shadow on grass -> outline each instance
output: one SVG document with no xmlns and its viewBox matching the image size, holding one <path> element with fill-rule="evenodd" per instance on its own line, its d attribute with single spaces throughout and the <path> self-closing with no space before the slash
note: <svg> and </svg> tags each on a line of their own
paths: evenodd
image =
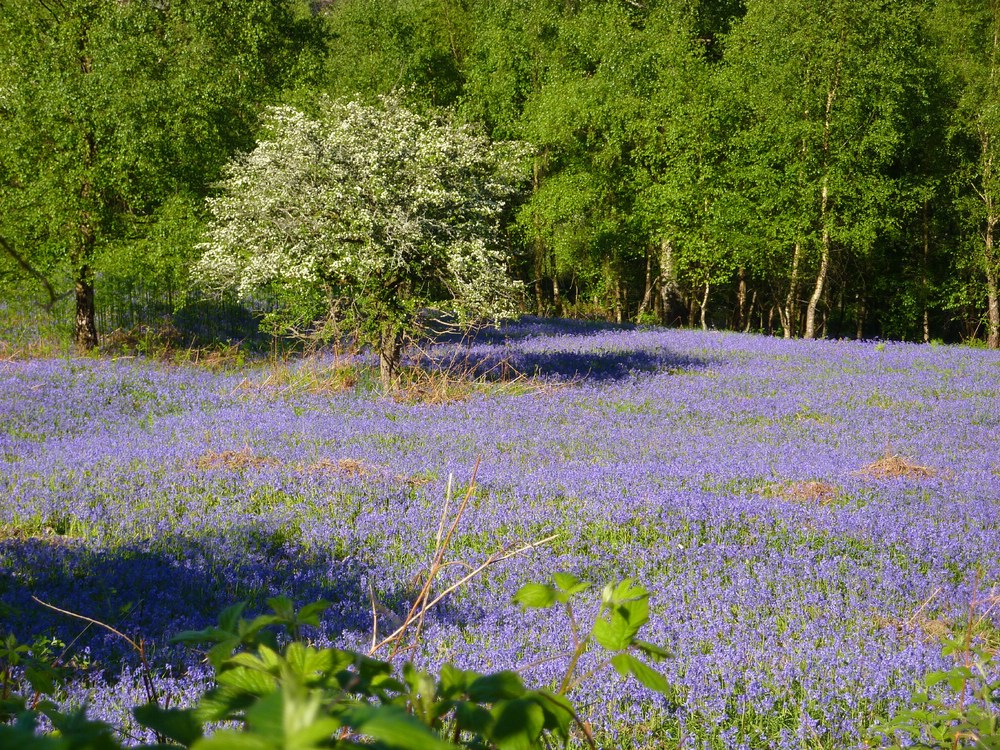
<svg viewBox="0 0 1000 750">
<path fill-rule="evenodd" d="M 102 548 L 74 538 L 54 535 L 0 538 L 0 635 L 13 634 L 22 644 L 51 637 L 66 645 L 65 662 L 81 656 L 109 680 L 139 663 L 136 652 L 124 639 L 100 627 L 44 607 L 32 598 L 103 623 L 146 645 L 152 666 L 171 664 L 182 668 L 199 657 L 168 640 L 183 630 L 199 630 L 217 623 L 218 615 L 226 606 L 242 601 L 249 603 L 243 615 L 248 618 L 265 611 L 267 598 L 284 594 L 298 607 L 324 598 L 332 604 L 323 617 L 321 631 L 334 640 L 346 632 L 359 634 L 362 642 L 370 635 L 372 623 L 369 582 L 373 582 L 380 601 L 398 604 L 384 613 L 390 619 L 406 616 L 407 590 L 378 590 L 385 577 L 375 565 L 352 558 L 338 559 L 329 551 L 310 549 L 248 527 L 191 538 L 175 537 Z M 429 620 L 462 625 L 478 615 L 450 606 L 430 613 Z"/>
<path fill-rule="evenodd" d="M 710 359 L 672 351 L 651 340 L 636 339 L 638 328 L 632 324 L 619 325 L 586 321 L 525 317 L 518 321 L 462 334 L 448 331 L 438 333 L 411 363 L 427 369 L 491 380 L 508 380 L 519 377 L 537 378 L 546 381 L 586 381 L 603 382 L 616 381 L 642 374 L 701 370 L 711 364 Z"/>
</svg>

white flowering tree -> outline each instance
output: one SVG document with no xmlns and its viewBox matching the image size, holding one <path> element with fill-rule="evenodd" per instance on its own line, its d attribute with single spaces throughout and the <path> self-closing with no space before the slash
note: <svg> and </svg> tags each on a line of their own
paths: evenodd
<svg viewBox="0 0 1000 750">
<path fill-rule="evenodd" d="M 277 291 L 282 299 L 310 300 L 312 304 L 286 310 L 285 325 L 302 322 L 303 308 L 314 321 L 323 318 L 344 326 L 377 349 L 383 385 L 390 386 L 397 377 L 405 336 L 421 307 L 444 303 L 464 320 L 502 317 L 516 313 L 521 288 L 510 278 L 498 228 L 505 205 L 524 183 L 524 146 L 511 143 L 492 143 L 469 127 L 411 112 L 389 96 L 375 106 L 339 100 L 323 101 L 315 118 L 287 106 L 270 110 L 268 136 L 252 151 L 229 164 L 218 195 L 208 201 L 212 218 L 195 276 L 215 288 L 230 288 L 243 299 L 263 290 Z"/>
</svg>

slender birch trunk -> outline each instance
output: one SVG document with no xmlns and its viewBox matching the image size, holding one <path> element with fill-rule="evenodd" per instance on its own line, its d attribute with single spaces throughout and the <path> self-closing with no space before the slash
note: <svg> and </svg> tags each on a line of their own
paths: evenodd
<svg viewBox="0 0 1000 750">
<path fill-rule="evenodd" d="M 1000 280 L 998 280 L 998 261 L 995 248 L 995 229 L 999 218 L 993 213 L 992 206 L 986 222 L 985 243 L 985 265 L 987 288 L 987 346 L 992 349 L 1000 349 Z"/>
<path fill-rule="evenodd" d="M 700 323 L 702 331 L 707 331 L 707 308 L 710 290 L 710 283 L 706 281 L 700 308 Z"/>
<path fill-rule="evenodd" d="M 663 311 L 663 323 L 671 324 L 677 316 L 677 307 L 684 302 L 676 275 L 673 246 L 669 239 L 661 239 L 660 248 L 660 293 Z"/>
<path fill-rule="evenodd" d="M 923 343 L 930 343 L 929 304 L 928 273 L 930 250 L 929 200 L 925 199 L 923 206 L 923 251 L 921 269 L 922 322 L 923 326 Z"/>
<path fill-rule="evenodd" d="M 994 170 L 993 134 L 982 118 L 980 124 L 982 195 L 986 210 L 984 240 L 984 266 L 987 290 L 987 346 L 992 349 L 1000 349 L 1000 262 L 995 246 L 995 230 L 1000 218 L 998 214 L 996 202 L 996 178 Z M 993 15 L 993 35 L 990 64 L 989 87 L 991 92 L 996 92 L 996 79 L 1000 62 L 1000 26 L 997 15 L 997 7 L 994 3 L 992 7 Z"/>
<path fill-rule="evenodd" d="M 796 322 L 798 315 L 798 298 L 799 268 L 801 253 L 801 243 L 797 240 L 794 245 L 790 278 L 789 283 L 789 290 L 787 295 L 785 308 L 783 312 L 779 310 L 779 315 L 784 331 L 784 339 L 792 338 L 795 334 Z"/>
<path fill-rule="evenodd" d="M 635 319 L 636 323 L 641 323 L 644 315 L 649 309 L 653 296 L 654 285 L 659 281 L 659 277 L 654 281 L 652 277 L 652 262 L 653 254 L 647 245 L 645 252 L 645 269 L 644 292 L 642 300 L 636 314 Z"/>
<path fill-rule="evenodd" d="M 813 290 L 807 307 L 804 338 L 809 339 L 815 338 L 815 323 L 817 307 L 822 297 L 830 263 L 830 239 L 829 226 L 827 218 L 828 194 L 828 186 L 824 177 L 821 193 L 821 212 L 822 232 L 820 265 Z"/>
</svg>

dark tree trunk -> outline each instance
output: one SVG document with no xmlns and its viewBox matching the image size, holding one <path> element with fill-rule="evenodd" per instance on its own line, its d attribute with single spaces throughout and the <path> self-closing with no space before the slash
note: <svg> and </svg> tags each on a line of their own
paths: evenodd
<svg viewBox="0 0 1000 750">
<path fill-rule="evenodd" d="M 403 351 L 404 341 L 403 331 L 397 325 L 390 323 L 385 323 L 380 331 L 378 351 L 379 357 L 380 381 L 386 391 L 392 390 L 398 384 L 401 365 L 401 356 Z"/>
<path fill-rule="evenodd" d="M 75 286 L 76 313 L 75 320 L 75 342 L 81 349 L 89 351 L 97 347 L 98 343 L 93 277 L 90 267 L 84 264 L 77 271 Z"/>
<path fill-rule="evenodd" d="M 667 325 L 683 324 L 683 319 L 686 303 L 677 280 L 674 256 L 674 251 L 671 241 L 663 238 L 660 245 L 660 284 L 659 288 L 662 308 L 662 321 Z"/>
</svg>

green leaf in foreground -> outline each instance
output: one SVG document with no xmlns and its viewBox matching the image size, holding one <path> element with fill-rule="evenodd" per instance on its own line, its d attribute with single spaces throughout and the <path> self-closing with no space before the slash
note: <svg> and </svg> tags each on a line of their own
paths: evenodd
<svg viewBox="0 0 1000 750">
<path fill-rule="evenodd" d="M 552 605 L 556 600 L 556 592 L 554 588 L 548 585 L 535 583 L 530 583 L 521 587 L 515 595 L 514 601 L 519 604 L 524 608 L 546 608 Z"/>
<path fill-rule="evenodd" d="M 620 653 L 613 657 L 611 663 L 621 676 L 633 676 L 646 687 L 663 695 L 668 695 L 671 691 L 671 686 L 664 676 L 648 665 L 627 653 Z"/>
<path fill-rule="evenodd" d="M 147 704 L 133 709 L 133 714 L 140 724 L 184 746 L 189 746 L 202 737 L 203 733 L 201 724 L 196 718 L 192 709 L 165 709 L 155 704 Z"/>
<path fill-rule="evenodd" d="M 519 698 L 525 693 L 525 688 L 519 675 L 510 671 L 502 671 L 496 673 L 479 677 L 470 684 L 468 693 L 471 700 L 483 703 L 492 703 L 503 700 Z"/>
<path fill-rule="evenodd" d="M 530 750 L 536 746 L 536 741 L 540 736 L 545 724 L 545 716 L 542 709 L 535 700 L 528 698 L 499 702 L 494 708 L 495 723 L 491 732 L 493 740 L 499 750 Z"/>
<path fill-rule="evenodd" d="M 410 750 L 416 748 L 431 750 L 451 750 L 455 746 L 441 739 L 413 717 L 397 707 L 396 706 L 360 706 L 344 713 L 343 718 L 347 725 L 379 742 L 382 747 Z"/>
</svg>

